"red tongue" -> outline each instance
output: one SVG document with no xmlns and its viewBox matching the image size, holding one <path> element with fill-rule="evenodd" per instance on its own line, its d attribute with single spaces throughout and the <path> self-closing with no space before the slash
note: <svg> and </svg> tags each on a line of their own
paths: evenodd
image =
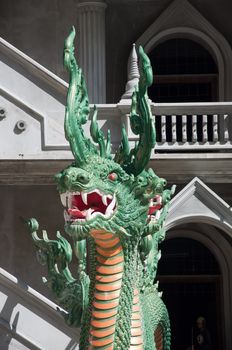
<svg viewBox="0 0 232 350">
<path fill-rule="evenodd" d="M 68 209 L 68 213 L 71 217 L 76 218 L 86 218 L 86 213 L 85 211 L 83 212 L 78 209 Z"/>
<path fill-rule="evenodd" d="M 162 205 L 160 204 L 159 204 L 149 207 L 148 215 L 153 215 L 156 211 L 160 209 Z"/>
</svg>

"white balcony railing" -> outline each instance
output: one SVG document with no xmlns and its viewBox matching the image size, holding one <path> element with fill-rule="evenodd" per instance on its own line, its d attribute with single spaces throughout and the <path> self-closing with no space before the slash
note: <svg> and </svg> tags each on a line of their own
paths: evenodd
<svg viewBox="0 0 232 350">
<path fill-rule="evenodd" d="M 228 151 L 232 150 L 232 102 L 219 102 L 217 103 L 157 103 L 159 104 L 152 103 L 152 114 L 154 115 L 156 130 L 156 151 L 161 152 L 171 152 L 176 151 L 180 152 L 193 151 L 200 151 L 204 152 L 221 150 Z M 130 141 L 138 139 L 132 134 L 129 126 L 129 122 L 127 119 L 128 135 Z"/>
<path fill-rule="evenodd" d="M 155 116 L 156 129 L 157 133 L 157 145 L 161 151 L 161 149 L 178 150 L 182 151 L 190 149 L 206 150 L 223 149 L 232 148 L 232 103 L 187 103 L 183 104 L 167 104 L 153 105 L 153 112 Z"/>
</svg>

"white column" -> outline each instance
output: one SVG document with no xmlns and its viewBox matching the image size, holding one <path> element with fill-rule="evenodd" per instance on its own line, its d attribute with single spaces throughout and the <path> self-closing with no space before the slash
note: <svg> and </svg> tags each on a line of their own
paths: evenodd
<svg viewBox="0 0 232 350">
<path fill-rule="evenodd" d="M 83 71 L 88 90 L 90 103 L 105 103 L 106 95 L 105 51 L 105 12 L 106 6 L 105 1 L 98 0 L 100 1 L 80 1 L 78 4 L 78 22 L 77 35 L 79 43 L 78 44 L 78 61 Z"/>
</svg>

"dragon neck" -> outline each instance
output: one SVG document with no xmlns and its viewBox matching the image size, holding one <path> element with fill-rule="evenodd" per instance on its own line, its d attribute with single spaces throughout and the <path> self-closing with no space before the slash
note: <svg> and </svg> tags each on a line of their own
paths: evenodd
<svg viewBox="0 0 232 350">
<path fill-rule="evenodd" d="M 113 350 L 114 346 L 115 334 L 117 319 L 123 275 L 124 265 L 124 254 L 119 237 L 108 232 L 97 230 L 92 230 L 91 235 L 94 239 L 96 247 L 95 266 L 96 266 L 95 281 L 93 300 L 90 324 L 90 334 L 89 339 L 90 349 L 101 348 L 105 348 L 109 350 Z"/>
<path fill-rule="evenodd" d="M 120 239 L 117 235 L 101 230 L 93 230 L 91 233 L 95 249 L 94 260 L 91 265 L 94 280 L 91 289 L 90 300 L 88 312 L 88 321 L 85 326 L 85 341 L 83 341 L 83 349 L 93 350 L 98 349 L 111 350 L 115 349 L 115 344 L 120 345 L 119 348 L 127 350 L 130 349 L 131 343 L 133 337 L 132 330 L 134 322 L 138 328 L 140 313 L 138 310 L 138 292 L 136 282 L 137 271 L 135 262 L 136 256 L 135 249 L 131 249 L 131 243 L 126 246 L 122 246 Z M 136 320 L 132 321 L 134 312 L 138 312 L 135 316 Z M 89 335 L 87 340 L 87 333 Z"/>
</svg>

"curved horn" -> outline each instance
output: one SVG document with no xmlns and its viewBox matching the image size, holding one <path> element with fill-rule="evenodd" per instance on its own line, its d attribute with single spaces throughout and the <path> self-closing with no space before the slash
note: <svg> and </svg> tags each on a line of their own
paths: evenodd
<svg viewBox="0 0 232 350">
<path fill-rule="evenodd" d="M 69 73 L 70 78 L 69 87 L 67 95 L 67 102 L 65 116 L 65 121 L 64 125 L 65 129 L 65 138 L 69 141 L 71 149 L 76 161 L 77 165 L 83 164 L 91 153 L 97 153 L 96 147 L 92 144 L 90 140 L 85 138 L 82 125 L 86 123 L 88 119 L 90 110 L 86 85 L 81 70 L 77 64 L 74 53 L 74 47 L 75 29 L 73 26 L 69 35 L 65 41 L 64 50 L 64 65 Z"/>
<path fill-rule="evenodd" d="M 111 153 L 110 155 L 111 149 L 110 136 L 110 132 L 108 129 L 107 138 L 105 138 L 103 131 L 100 129 L 97 120 L 97 109 L 95 105 L 94 106 L 94 110 L 92 119 L 90 127 L 90 133 L 92 138 L 94 142 L 98 143 L 99 147 L 100 155 L 102 158 L 107 158 L 111 159 Z"/>
<path fill-rule="evenodd" d="M 116 159 L 124 160 L 122 166 L 127 173 L 137 175 L 143 171 L 149 161 L 152 150 L 155 144 L 155 132 L 154 123 L 147 94 L 147 90 L 153 81 L 153 74 L 151 65 L 148 57 L 141 46 L 139 47 L 140 65 L 140 76 L 138 88 L 134 92 L 132 96 L 132 100 L 130 116 L 130 120 L 131 128 L 134 134 L 139 135 L 139 140 L 137 145 L 130 152 L 129 157 L 122 157 L 122 155 L 128 154 L 128 142 L 125 144 L 125 131 L 123 137 L 123 141 L 120 147 L 120 158 L 118 154 Z"/>
</svg>

